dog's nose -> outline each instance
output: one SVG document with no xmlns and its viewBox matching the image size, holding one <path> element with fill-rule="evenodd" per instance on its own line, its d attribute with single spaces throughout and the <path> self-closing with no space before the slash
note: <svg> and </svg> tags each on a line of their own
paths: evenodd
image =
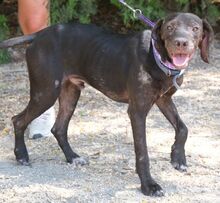
<svg viewBox="0 0 220 203">
<path fill-rule="evenodd" d="M 178 48 L 184 48 L 188 47 L 188 43 L 189 44 L 187 40 L 183 38 L 179 38 L 175 40 L 175 46 Z"/>
</svg>

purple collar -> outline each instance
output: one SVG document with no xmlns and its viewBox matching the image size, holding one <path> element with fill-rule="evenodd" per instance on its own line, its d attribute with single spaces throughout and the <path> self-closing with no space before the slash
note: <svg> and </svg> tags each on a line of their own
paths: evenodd
<svg viewBox="0 0 220 203">
<path fill-rule="evenodd" d="M 184 68 L 183 70 L 177 70 L 173 64 L 168 61 L 162 61 L 161 56 L 157 50 L 155 46 L 155 41 L 154 39 L 150 40 L 152 41 L 153 53 L 155 60 L 159 68 L 168 76 L 176 76 L 176 75 L 180 76 L 185 72 Z"/>
<path fill-rule="evenodd" d="M 175 89 L 179 89 L 180 87 L 177 83 L 177 79 L 182 76 L 185 71 L 185 69 L 181 70 L 177 70 L 173 64 L 168 61 L 163 62 L 160 55 L 155 46 L 155 42 L 153 38 L 152 41 L 153 53 L 156 63 L 161 70 L 168 76 L 170 77 L 173 76 L 173 85 L 177 88 Z"/>
<path fill-rule="evenodd" d="M 152 39 L 152 43 L 154 56 L 156 58 L 160 61 L 161 64 L 169 69 L 174 70 L 176 70 L 175 66 L 171 63 L 168 61 L 163 62 L 161 58 L 161 56 L 157 50 L 155 46 L 155 41 L 156 40 Z"/>
</svg>

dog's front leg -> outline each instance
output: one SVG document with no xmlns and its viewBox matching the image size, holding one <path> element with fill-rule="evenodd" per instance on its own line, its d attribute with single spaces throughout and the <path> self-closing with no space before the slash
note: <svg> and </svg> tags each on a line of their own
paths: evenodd
<svg viewBox="0 0 220 203">
<path fill-rule="evenodd" d="M 133 102 L 136 104 L 129 104 L 128 112 L 131 122 L 133 133 L 136 158 L 136 170 L 139 176 L 141 183 L 141 188 L 142 192 L 146 195 L 155 196 L 162 196 L 163 194 L 162 188 L 155 182 L 151 176 L 150 171 L 149 164 L 149 160 L 146 142 L 146 127 L 146 116 L 150 109 L 152 105 L 151 103 L 147 109 L 145 108 L 146 106 L 142 108 L 137 107 L 137 102 Z"/>
<path fill-rule="evenodd" d="M 164 115 L 172 125 L 174 127 L 175 131 L 175 142 L 172 147 L 171 158 L 171 162 L 175 169 L 179 170 L 180 171 L 186 171 L 187 167 L 186 163 L 185 150 L 184 148 L 186 140 L 187 140 L 188 130 L 186 126 L 181 119 L 179 115 L 175 105 L 172 100 L 171 95 L 172 97 L 172 90 L 170 94 L 169 91 L 167 94 L 158 99 L 156 103 L 159 108 Z"/>
</svg>

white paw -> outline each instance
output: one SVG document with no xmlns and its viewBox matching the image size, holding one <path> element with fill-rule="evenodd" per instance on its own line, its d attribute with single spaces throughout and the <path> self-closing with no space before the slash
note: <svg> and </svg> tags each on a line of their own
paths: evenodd
<svg viewBox="0 0 220 203">
<path fill-rule="evenodd" d="M 84 165 L 88 165 L 89 163 L 89 162 L 88 158 L 80 157 L 76 158 L 75 157 L 72 161 L 71 165 L 74 167 L 83 166 Z"/>
</svg>

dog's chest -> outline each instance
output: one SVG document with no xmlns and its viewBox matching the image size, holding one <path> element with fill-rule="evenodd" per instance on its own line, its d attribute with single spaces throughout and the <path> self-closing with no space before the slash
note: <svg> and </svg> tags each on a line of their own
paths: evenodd
<svg viewBox="0 0 220 203">
<path fill-rule="evenodd" d="M 137 77 L 137 79 L 139 83 L 139 88 L 146 90 L 146 92 L 153 92 L 160 97 L 167 93 L 173 86 L 172 78 L 167 78 L 163 80 L 156 79 L 154 78 L 145 70 L 143 65 L 141 65 L 138 72 Z"/>
<path fill-rule="evenodd" d="M 144 69 L 143 65 L 141 65 L 137 76 L 138 78 L 138 82 L 139 80 L 140 84 L 144 86 L 145 85 L 151 85 L 151 84 L 153 80 L 150 74 L 145 70 Z"/>
</svg>

